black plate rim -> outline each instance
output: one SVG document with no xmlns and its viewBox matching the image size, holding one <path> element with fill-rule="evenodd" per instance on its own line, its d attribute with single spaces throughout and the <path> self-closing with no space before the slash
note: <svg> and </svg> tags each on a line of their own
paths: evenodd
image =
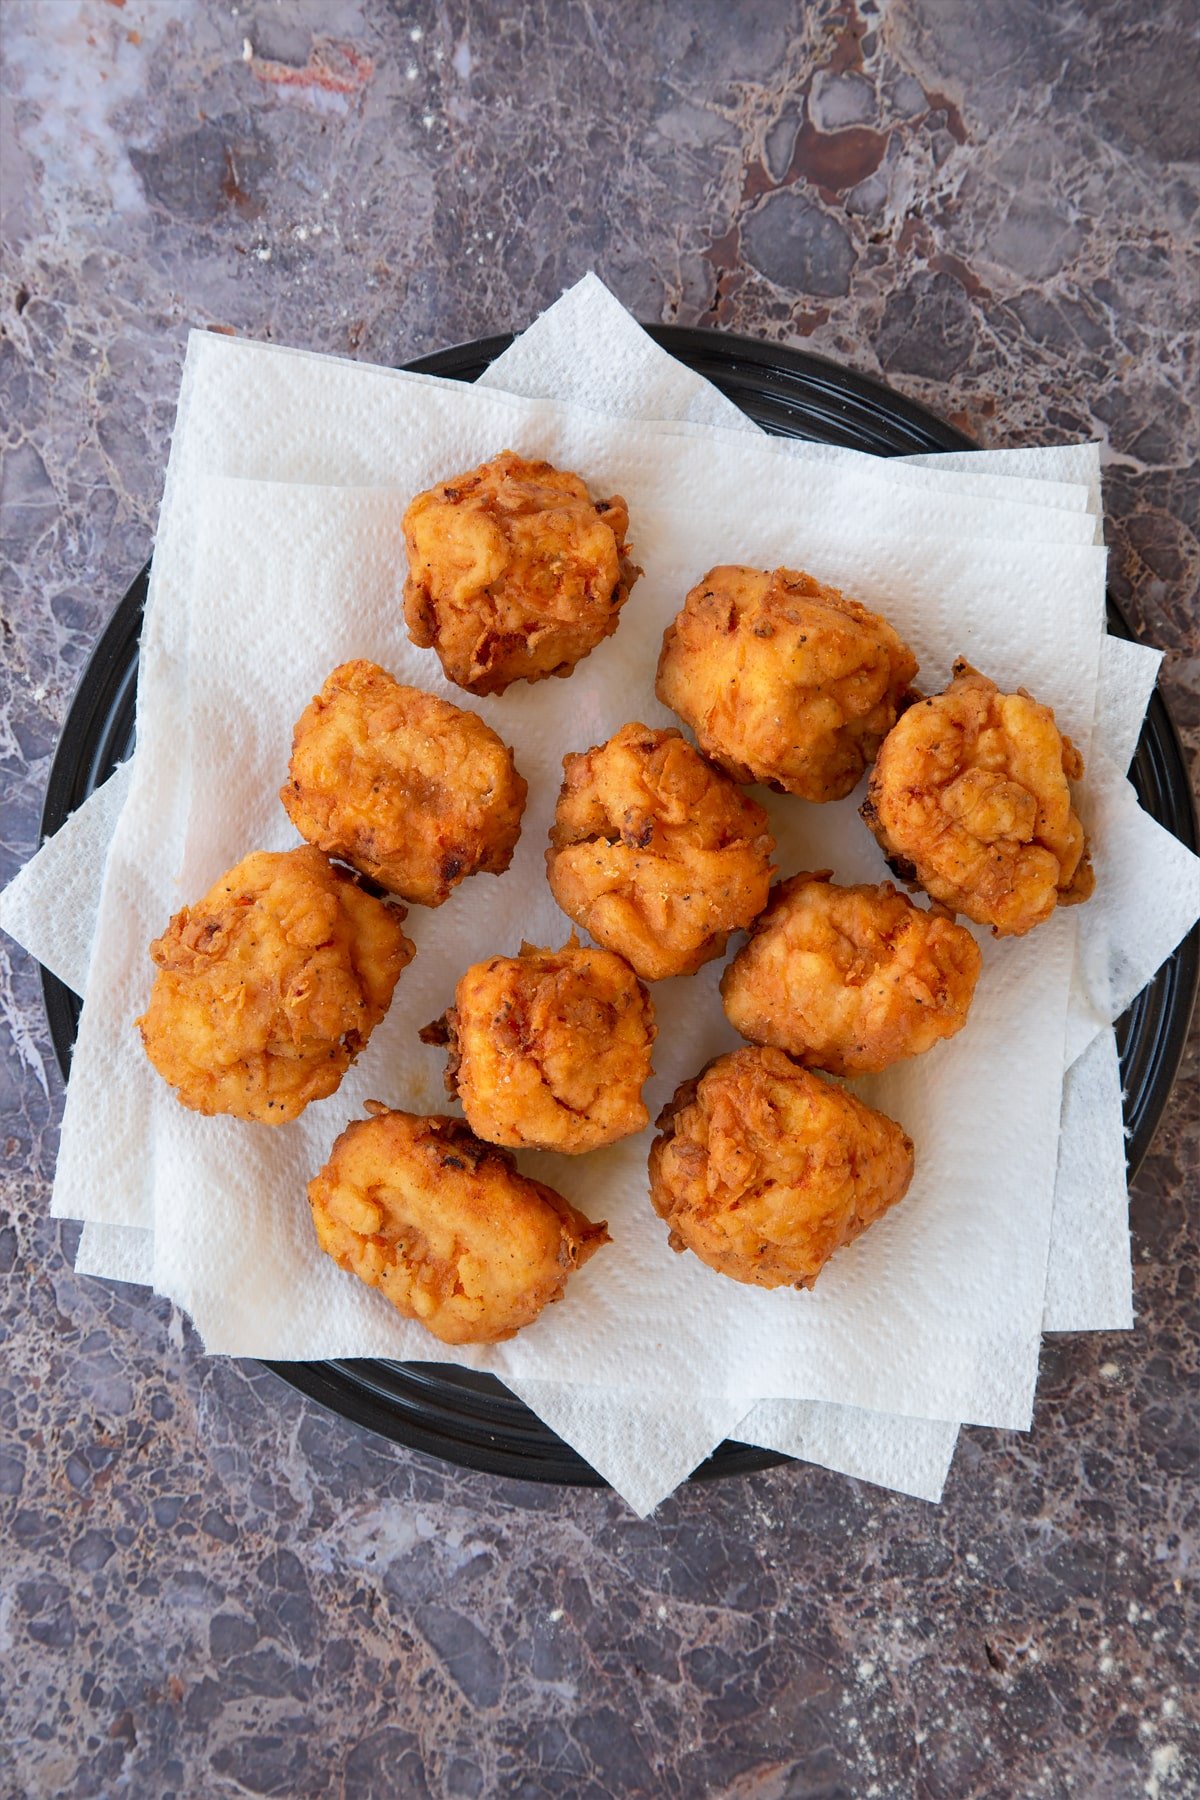
<svg viewBox="0 0 1200 1800">
<path fill-rule="evenodd" d="M 434 1363 L 401 1365 L 351 1361 L 301 1363 L 266 1360 L 263 1365 L 325 1407 L 421 1453 L 488 1473 L 561 1485 L 606 1487 L 604 1479 L 493 1377 Z M 819 421 L 832 441 L 852 441 L 872 418 L 892 432 L 900 424 L 915 450 L 977 448 L 965 433 L 872 378 L 805 351 L 704 328 L 647 325 L 650 336 L 687 365 L 727 386 L 743 368 L 798 392 L 780 402 L 793 422 L 802 396 L 804 416 Z M 129 736 L 119 722 L 131 719 L 136 683 L 136 655 L 150 564 L 136 576 L 99 639 L 77 685 L 52 762 L 41 819 L 42 839 L 52 834 L 112 768 Z M 1200 974 L 1199 926 L 1183 941 L 1125 1016 L 1141 1059 L 1127 1085 L 1136 1100 L 1128 1119 L 1130 1180 L 1137 1173 L 1167 1100 L 1185 1047 Z M 1155 802 L 1156 817 L 1191 849 L 1197 849 L 1197 822 L 1182 748 L 1167 705 L 1156 689 L 1134 759 L 1139 785 Z M 514 334 L 505 333 L 433 352 L 406 365 L 412 371 L 471 380 L 512 343 Z M 78 999 L 44 967 L 41 982 L 52 1041 L 64 1081 L 68 1075 L 78 1016 Z M 765 1469 L 787 1459 L 775 1452 L 727 1440 L 690 1477 L 699 1480 Z M 1136 636 L 1110 593 L 1108 600 L 1109 629 L 1130 640 Z M 1150 1038 L 1143 1031 L 1153 992 L 1156 1003 Z M 439 1412 L 433 1424 L 424 1409 L 431 1396 Z M 905 454 L 910 447 L 901 442 L 883 454 Z"/>
</svg>

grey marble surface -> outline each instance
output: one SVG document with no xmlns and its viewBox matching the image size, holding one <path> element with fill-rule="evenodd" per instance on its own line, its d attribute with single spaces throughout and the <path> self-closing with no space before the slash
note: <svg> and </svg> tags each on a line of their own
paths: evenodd
<svg viewBox="0 0 1200 1800">
<path fill-rule="evenodd" d="M 1163 685 L 1191 752 L 1200 736 L 1196 372 L 1199 119 L 1194 8 L 1139 0 L 910 0 L 782 5 L 340 0 L 5 0 L 0 349 L 3 880 L 30 854 L 55 736 L 90 648 L 151 541 L 186 329 L 198 324 L 384 362 L 527 321 L 592 265 L 642 318 L 716 324 L 806 346 L 886 379 L 994 444 L 1102 437 L 1114 589 L 1143 636 L 1169 650 Z M 359 1433 L 254 1366 L 203 1360 L 185 1323 L 164 1304 L 72 1275 L 73 1233 L 47 1217 L 61 1096 L 31 965 L 0 943 L 3 1181 L 0 1403 L 0 1791 L 12 1795 L 719 1796 L 732 1800 L 1179 1796 L 1197 1791 L 1195 1201 L 1200 1188 L 1194 1050 L 1132 1198 L 1137 1332 L 1048 1343 L 1031 1436 L 966 1431 L 940 1510 L 806 1467 L 680 1492 L 643 1524 L 609 1494 L 550 1490 L 463 1473 Z"/>
</svg>

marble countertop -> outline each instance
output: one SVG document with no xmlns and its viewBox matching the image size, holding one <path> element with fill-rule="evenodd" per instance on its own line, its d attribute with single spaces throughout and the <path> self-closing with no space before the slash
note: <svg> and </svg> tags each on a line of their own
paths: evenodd
<svg viewBox="0 0 1200 1800">
<path fill-rule="evenodd" d="M 55 738 L 90 648 L 151 544 L 186 331 L 195 324 L 385 362 L 525 323 L 591 266 L 642 319 L 711 324 L 807 347 L 890 382 L 992 444 L 1102 438 L 1113 590 L 1140 634 L 1169 651 L 1162 683 L 1189 751 L 1200 741 L 1196 366 L 1200 113 L 1184 6 L 1039 7 L 1019 0 L 819 0 L 810 6 L 477 0 L 7 0 L 0 147 L 5 249 L 0 291 L 3 880 L 32 852 Z M 1137 1331 L 1048 1341 L 1031 1436 L 964 1431 L 942 1507 L 934 1509 L 804 1465 L 682 1491 L 641 1524 L 610 1493 L 546 1489 L 462 1472 L 356 1431 L 254 1365 L 204 1360 L 185 1321 L 162 1301 L 73 1276 L 74 1231 L 47 1216 L 61 1098 L 33 966 L 2 940 L 0 1489 L 3 1704 L 0 1791 L 33 1795 L 678 1797 L 738 1800 L 1167 1796 L 1197 1791 L 1195 1208 L 1200 1160 L 1194 1049 L 1132 1196 Z"/>
</svg>

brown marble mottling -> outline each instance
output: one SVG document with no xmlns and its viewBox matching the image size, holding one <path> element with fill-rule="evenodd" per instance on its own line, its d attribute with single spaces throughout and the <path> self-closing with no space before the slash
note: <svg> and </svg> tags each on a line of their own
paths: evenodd
<svg viewBox="0 0 1200 1800">
<path fill-rule="evenodd" d="M 971 0 L 746 5 L 466 0 L 5 0 L 1 159 L 5 254 L 0 294 L 3 879 L 30 853 L 54 738 L 90 646 L 150 545 L 186 328 L 195 323 L 386 362 L 528 320 L 591 265 L 643 318 L 703 322 L 805 345 L 885 378 L 996 444 L 1096 433 L 1105 441 L 1114 588 L 1142 633 L 1171 652 L 1163 683 L 1191 750 L 1200 736 L 1197 504 L 1198 129 L 1195 16 L 1185 0 Z M 1197 1791 L 1195 1202 L 1200 1185 L 1194 1053 L 1133 1196 L 1138 1331 L 1049 1344 L 1032 1436 L 966 1431 L 940 1511 L 805 1467 L 680 1493 L 641 1525 L 611 1495 L 545 1490 L 461 1473 L 355 1432 L 253 1366 L 207 1361 L 167 1305 L 72 1275 L 73 1234 L 47 1218 L 60 1098 L 32 967 L 0 945 L 3 1170 L 0 1467 L 3 1793 L 94 1796 L 723 1796 L 730 1800 L 1180 1796 Z"/>
</svg>

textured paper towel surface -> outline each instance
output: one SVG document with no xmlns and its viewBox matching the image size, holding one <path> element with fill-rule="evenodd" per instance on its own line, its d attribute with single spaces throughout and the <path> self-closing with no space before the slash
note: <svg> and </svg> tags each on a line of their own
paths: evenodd
<svg viewBox="0 0 1200 1800">
<path fill-rule="evenodd" d="M 1072 1066 L 1064 1085 L 1062 1142 L 1055 1198 L 1055 1218 L 1059 1225 L 1059 1246 L 1048 1263 L 1044 1313 L 1045 1330 L 1129 1329 L 1133 1318 L 1125 1148 L 1123 1140 L 1085 1128 L 1090 1120 L 1121 1114 L 1121 1080 L 1115 1032 L 1110 1027 L 1100 1032 Z"/>
<path fill-rule="evenodd" d="M 736 421 L 748 426 L 748 421 L 743 420 L 741 415 L 736 412 L 736 409 L 732 409 L 732 421 L 730 420 L 729 413 L 728 404 L 715 395 L 715 391 L 707 386 L 707 384 L 701 383 L 699 385 L 701 393 L 713 396 L 718 403 L 713 409 L 715 414 L 719 414 L 725 408 L 726 423 Z M 1020 457 L 1024 457 L 1031 453 L 1017 452 L 1019 453 L 1005 453 L 1001 452 L 968 459 L 968 462 L 973 462 L 977 465 L 984 462 L 991 464 L 997 463 L 1002 458 L 1010 454 Z M 684 380 L 691 380 L 696 379 L 689 376 L 687 372 L 682 370 L 679 365 L 672 363 L 670 359 L 662 355 L 662 362 L 668 365 L 675 373 L 680 378 Z M 627 315 L 621 313 L 621 317 L 625 320 L 631 334 L 640 338 L 641 336 L 627 319 Z M 1136 733 L 1136 720 L 1132 723 L 1131 732 Z M 537 327 L 533 332 L 527 335 L 531 337 L 536 335 Z M 633 384 L 633 391 L 636 392 L 639 384 Z M 1061 457 L 1063 453 L 1062 452 L 1052 453 Z M 655 356 L 660 356 L 663 354 L 655 351 Z M 610 302 L 612 306 L 616 306 L 616 302 Z M 643 339 L 642 342 L 648 344 L 648 340 Z M 566 304 L 565 301 L 559 304 L 562 306 Z M 548 319 L 542 322 L 543 324 L 548 323 Z M 853 453 L 845 453 L 848 455 L 853 455 Z M 955 460 L 953 459 L 942 459 L 945 460 Z M 605 291 L 601 289 L 601 294 Z M 703 416 L 703 412 L 701 414 L 697 416 Z M 822 1460 L 818 1456 L 817 1460 Z M 1070 472 L 1075 473 L 1074 469 Z M 619 308 L 615 309 L 620 312 Z M 570 295 L 566 298 L 570 299 Z M 510 352 L 510 356 L 514 353 Z M 831 1409 L 823 1409 L 827 1411 Z"/>
<path fill-rule="evenodd" d="M 1105 639 L 1100 666 L 1097 699 L 1096 734 L 1100 747 L 1123 776 L 1128 771 L 1147 710 L 1156 685 L 1164 654 L 1158 649 L 1129 640 L 1110 636 Z"/>
<path fill-rule="evenodd" d="M 75 1269 L 79 1273 L 149 1287 L 154 1286 L 154 1230 L 85 1220 L 76 1253 Z"/>
<path fill-rule="evenodd" d="M 1120 1016 L 1200 915 L 1200 860 L 1139 807 L 1132 785 L 1099 749 L 1090 758 L 1078 795 L 1078 809 L 1094 848 L 1097 905 L 1081 909 L 1081 926 L 1069 1013 L 1066 1057 L 1072 1063 L 1098 1032 Z"/>
<path fill-rule="evenodd" d="M 904 459 L 909 465 L 935 471 L 969 472 L 982 456 L 990 474 L 1020 480 L 1043 480 L 1049 483 L 1075 483 L 1086 489 L 1085 509 L 1093 521 L 1093 542 L 1103 544 L 1103 516 L 1100 447 L 1098 443 L 1075 443 L 1061 446 L 1032 446 L 994 449 L 985 452 L 955 451 L 915 455 Z"/>
<path fill-rule="evenodd" d="M 953 1455 L 958 1425 L 934 1420 L 894 1418 L 830 1404 L 801 1401 L 759 1401 L 747 1411 L 742 1403 L 703 1397 L 622 1395 L 619 1400 L 601 1404 L 595 1390 L 538 1380 L 515 1379 L 511 1388 L 568 1443 L 588 1442 L 588 1461 L 618 1489 L 634 1510 L 644 1517 L 678 1484 L 670 1469 L 693 1470 L 725 1437 L 760 1446 L 929 1501 L 939 1501 Z"/>
<path fill-rule="evenodd" d="M 935 469 L 920 477 L 904 463 L 851 453 L 819 460 L 765 434 L 650 420 L 616 420 L 607 413 L 515 396 L 482 383 L 464 384 L 202 333 L 192 333 L 185 367 L 188 465 L 232 476 L 302 484 L 377 485 L 400 480 L 430 483 L 449 467 L 466 467 L 482 441 L 565 459 L 573 445 L 586 450 L 588 483 L 597 493 L 626 489 L 642 502 L 669 482 L 674 506 L 704 508 L 718 480 L 727 502 L 761 505 L 763 494 L 738 486 L 745 476 L 768 485 L 790 509 L 792 553 L 803 551 L 808 526 L 839 512 L 866 532 L 895 526 L 898 487 L 912 508 L 908 519 L 920 538 L 927 531 L 1028 542 L 1091 544 L 1095 532 L 1080 488 L 1073 507 L 1048 507 L 1044 482 L 1005 481 L 998 495 L 981 494 L 980 477 Z M 720 448 L 722 468 L 714 469 L 714 448 Z M 182 460 L 177 488 L 185 492 Z"/>
<path fill-rule="evenodd" d="M 1099 447 L 1076 444 L 1065 449 L 943 453 L 885 460 L 842 446 L 761 434 L 759 426 L 712 384 L 657 345 L 594 274 L 587 275 L 564 295 L 484 371 L 475 383 L 533 399 L 558 397 L 620 418 L 662 421 L 683 431 L 711 427 L 758 434 L 777 455 L 872 472 L 899 483 L 924 485 L 927 492 L 963 493 L 1099 515 Z M 1064 526 L 1074 541 L 1101 540 L 1092 527 Z M 924 478 L 913 475 L 915 467 L 926 470 Z"/>
<path fill-rule="evenodd" d="M 851 1409 L 810 1403 L 760 1400 L 733 1430 L 737 1438 L 834 1469 L 849 1475 L 933 1502 L 939 1501 L 953 1456 L 958 1426 L 934 1419 L 908 1420 L 909 1432 L 900 1440 L 889 1417 Z"/>
<path fill-rule="evenodd" d="M 596 1389 L 543 1379 L 519 1378 L 508 1381 L 512 1390 L 565 1441 L 576 1447 L 586 1442 L 588 1463 L 617 1489 L 638 1516 L 646 1516 L 725 1438 L 732 1435 L 747 1407 L 737 1398 L 682 1394 L 662 1395 L 631 1393 L 599 1396 Z"/>
<path fill-rule="evenodd" d="M 462 1357 L 510 1373 L 632 1386 L 672 1380 L 661 1343 L 669 1320 L 668 1362 L 710 1391 L 825 1399 L 948 1419 L 963 1414 L 1009 1424 L 1026 1422 L 1036 1360 L 1058 1117 L 1057 1083 L 1073 931 L 1066 915 L 1025 945 L 993 945 L 971 1027 L 932 1057 L 870 1085 L 918 1138 L 922 1173 L 907 1204 L 830 1268 L 815 1296 L 731 1292 L 692 1259 L 672 1257 L 644 1200 L 643 1144 L 622 1145 L 560 1173 L 549 1158 L 530 1161 L 612 1222 L 619 1241 L 574 1281 L 572 1299 L 510 1345 Z M 395 621 L 397 495 L 216 480 L 201 483 L 206 509 L 194 541 L 187 707 L 205 726 L 204 780 L 191 786 L 184 836 L 157 853 L 194 893 L 250 845 L 278 846 L 292 835 L 273 798 L 296 710 L 336 659 L 373 654 L 405 677 L 439 688 L 435 659 L 408 646 Z M 413 1105 L 436 1103 L 437 1059 L 413 1041 L 412 1030 L 444 1005 L 454 977 L 479 941 L 460 921 L 468 886 L 446 908 L 415 921 L 419 952 L 386 1022 L 341 1093 L 280 1132 L 187 1116 L 151 1076 L 146 1096 L 154 1124 L 155 1281 L 191 1309 L 209 1347 L 249 1353 L 429 1355 L 428 1339 L 316 1254 L 297 1194 L 358 1099 L 370 1094 Z M 562 923 L 535 877 L 564 745 L 596 741 L 634 712 L 661 718 L 650 697 L 654 646 L 693 573 L 753 540 L 764 562 L 785 559 L 788 536 L 773 507 L 755 531 L 714 486 L 697 517 L 663 487 L 643 500 L 637 549 L 646 571 L 635 612 L 573 678 L 479 705 L 513 742 L 532 789 L 527 832 L 511 875 L 489 885 L 493 947 L 514 949 L 521 936 L 562 937 Z M 949 542 L 916 527 L 906 489 L 876 497 L 879 523 L 894 510 L 891 538 L 810 522 L 804 536 L 806 564 L 883 605 L 930 666 L 955 654 L 940 647 L 952 618 L 958 644 L 993 665 L 1013 654 L 1004 615 L 1022 611 L 1036 571 L 1057 560 L 1064 596 L 1060 630 L 1098 649 L 1097 552 L 1089 546 Z M 715 973 L 657 990 L 664 1050 L 652 1104 L 730 1036 L 716 1005 Z M 849 806 L 812 809 L 772 799 L 784 840 L 781 867 L 830 860 L 848 876 L 883 872 L 876 849 Z M 991 1042 L 1015 1016 L 1049 1060 L 1035 1080 L 1033 1055 L 1013 1071 L 1030 1089 L 998 1117 Z M 553 433 L 556 459 L 587 468 L 599 420 L 538 408 L 538 429 Z M 1062 689 L 1063 643 L 1033 680 L 1087 734 L 1096 694 Z M 812 490 L 819 472 L 774 461 L 772 479 Z M 429 459 L 438 407 L 409 449 Z M 1006 1298 L 989 1333 L 986 1298 L 1004 1286 Z M 273 636 L 280 648 L 267 674 L 256 651 Z M 255 1196 L 252 1257 L 241 1191 Z M 454 442 L 466 462 L 492 447 Z M 104 1098 L 75 1077 L 92 1113 Z M 1001 1188 L 1021 1192 L 1022 1206 L 998 1205 Z"/>
<path fill-rule="evenodd" d="M 85 991 L 98 915 L 104 866 L 133 775 L 133 759 L 116 768 L 0 893 L 0 925 L 78 996 Z"/>
<path fill-rule="evenodd" d="M 758 427 L 709 381 L 684 365 L 652 341 L 600 279 L 590 272 L 558 299 L 483 372 L 476 384 L 533 399 L 573 397 L 577 404 L 623 419 L 687 422 L 757 433 Z"/>
</svg>

